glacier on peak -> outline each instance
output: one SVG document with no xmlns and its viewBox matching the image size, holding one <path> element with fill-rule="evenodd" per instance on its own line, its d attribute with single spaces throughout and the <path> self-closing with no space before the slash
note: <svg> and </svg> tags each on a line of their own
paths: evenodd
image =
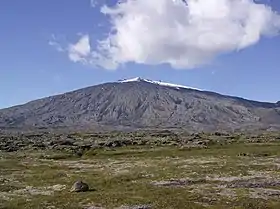
<svg viewBox="0 0 280 209">
<path fill-rule="evenodd" d="M 202 91 L 200 89 L 192 87 L 176 84 L 160 81 L 156 81 L 148 79 L 144 79 L 139 77 L 134 77 L 136 78 L 125 79 L 117 81 L 120 83 L 137 82 L 145 82 L 154 84 L 162 86 L 172 87 L 178 89 L 191 89 L 198 90 Z"/>
</svg>

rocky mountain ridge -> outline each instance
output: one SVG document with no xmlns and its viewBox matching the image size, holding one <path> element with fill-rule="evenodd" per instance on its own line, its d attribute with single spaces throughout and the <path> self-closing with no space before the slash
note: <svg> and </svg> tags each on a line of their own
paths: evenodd
<svg viewBox="0 0 280 209">
<path fill-rule="evenodd" d="M 194 131 L 245 130 L 278 130 L 280 126 L 280 103 L 270 103 L 247 100 L 242 98 L 223 95 L 213 92 L 205 91 L 194 88 L 158 81 L 153 81 L 137 77 L 137 78 L 105 83 L 33 101 L 17 106 L 0 110 L 0 127 L 7 128 L 16 127 L 20 128 L 29 127 L 42 127 L 49 128 L 53 127 L 86 128 L 105 126 L 111 129 L 123 127 L 129 127 L 137 129 L 152 128 L 176 128 Z"/>
</svg>

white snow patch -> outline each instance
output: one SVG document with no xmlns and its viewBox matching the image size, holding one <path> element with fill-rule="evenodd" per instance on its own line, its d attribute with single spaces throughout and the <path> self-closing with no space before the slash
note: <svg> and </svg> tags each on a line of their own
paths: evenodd
<svg viewBox="0 0 280 209">
<path fill-rule="evenodd" d="M 141 79 L 140 77 L 136 77 L 134 78 L 121 80 L 118 82 L 122 83 L 131 82 L 143 81 L 146 79 Z"/>
<path fill-rule="evenodd" d="M 135 78 L 120 80 L 119 81 L 120 83 L 137 82 L 146 82 L 162 86 L 172 87 L 178 89 L 192 89 L 201 91 L 200 89 L 192 87 L 176 84 L 169 83 L 160 81 L 155 81 L 147 79 L 143 79 L 139 77 L 135 77 Z"/>
</svg>

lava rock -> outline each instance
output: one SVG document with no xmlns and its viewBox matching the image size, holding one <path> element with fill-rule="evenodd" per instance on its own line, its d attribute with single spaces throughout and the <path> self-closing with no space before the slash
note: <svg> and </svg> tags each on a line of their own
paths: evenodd
<svg viewBox="0 0 280 209">
<path fill-rule="evenodd" d="M 89 187 L 88 184 L 87 184 L 82 181 L 76 181 L 73 185 L 70 191 L 73 192 L 84 192 L 89 191 Z"/>
</svg>

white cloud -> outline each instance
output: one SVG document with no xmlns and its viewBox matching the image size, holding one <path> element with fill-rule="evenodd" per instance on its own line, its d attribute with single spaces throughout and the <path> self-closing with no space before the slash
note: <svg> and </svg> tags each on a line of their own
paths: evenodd
<svg viewBox="0 0 280 209">
<path fill-rule="evenodd" d="M 130 62 L 156 65 L 166 63 L 170 64 L 173 68 L 182 69 L 188 69 L 203 65 L 208 63 L 221 54 L 243 49 L 257 43 L 262 36 L 268 36 L 275 35 L 279 32 L 280 26 L 280 16 L 274 12 L 268 5 L 257 3 L 252 0 L 144 0 L 121 0 L 113 7 L 103 6 L 100 11 L 109 17 L 112 29 L 105 39 L 99 40 L 96 49 L 91 49 L 89 42 L 89 36 L 84 36 L 75 44 L 70 46 L 68 50 L 70 59 L 73 61 L 100 67 L 107 69 L 116 69 L 120 65 Z"/>
<path fill-rule="evenodd" d="M 49 40 L 48 44 L 53 47 L 58 51 L 60 52 L 64 52 L 65 51 L 61 45 L 58 41 L 56 36 L 52 34 L 51 39 L 52 40 Z"/>
<path fill-rule="evenodd" d="M 89 62 L 86 60 L 90 59 L 89 55 L 91 54 L 90 40 L 88 35 L 83 35 L 80 39 L 76 44 L 70 44 L 68 48 L 68 51 L 69 59 L 74 62 L 80 62 L 85 63 Z"/>
<path fill-rule="evenodd" d="M 96 0 L 90 0 L 90 4 L 92 7 L 96 7 L 98 5 L 98 1 Z"/>
</svg>

